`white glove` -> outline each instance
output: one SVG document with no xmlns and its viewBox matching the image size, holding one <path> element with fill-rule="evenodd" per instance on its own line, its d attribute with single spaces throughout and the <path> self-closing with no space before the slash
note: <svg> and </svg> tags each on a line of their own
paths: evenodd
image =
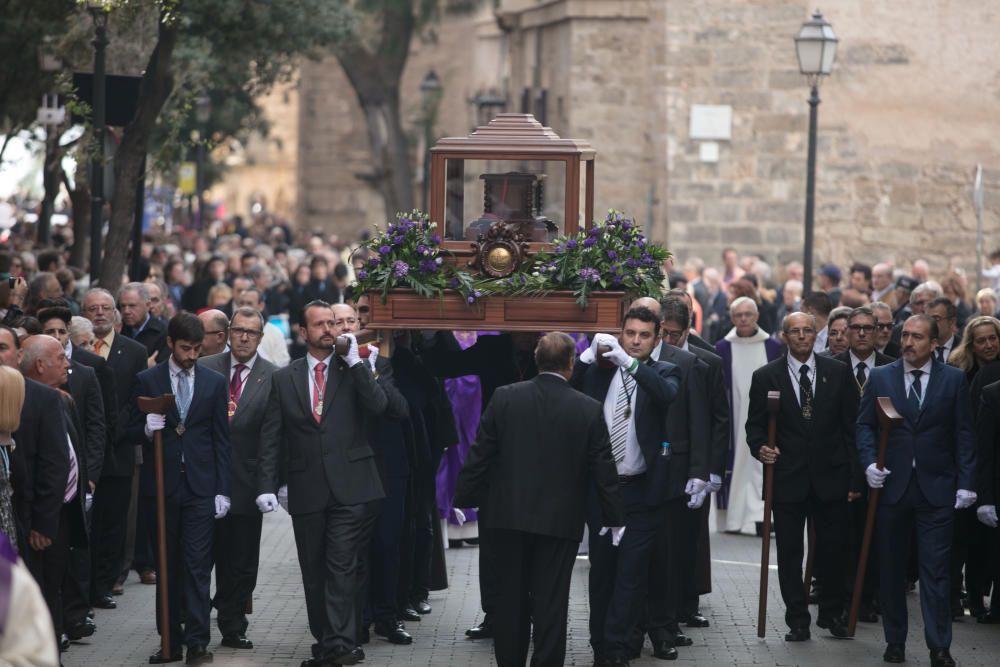
<svg viewBox="0 0 1000 667">
<path fill-rule="evenodd" d="M 685 493 L 692 496 L 703 492 L 708 485 L 708 482 L 697 478 L 692 478 L 687 481 L 685 488 Z"/>
<path fill-rule="evenodd" d="M 610 342 L 602 342 L 602 344 L 610 345 L 612 349 L 601 356 L 621 368 L 629 369 L 635 360 L 628 355 L 622 347 L 617 339 L 609 336 Z"/>
<path fill-rule="evenodd" d="M 222 495 L 215 495 L 215 519 L 223 519 L 228 513 L 231 506 L 231 502 L 229 497 Z"/>
<path fill-rule="evenodd" d="M 282 485 L 278 490 L 276 496 L 277 501 L 280 506 L 288 513 L 288 490 L 287 485 Z"/>
<path fill-rule="evenodd" d="M 607 334 L 596 334 L 593 338 L 590 347 L 581 354 L 579 360 L 581 363 L 592 364 L 596 361 L 596 356 L 599 337 Z"/>
<path fill-rule="evenodd" d="M 722 485 L 722 480 L 720 476 L 714 474 L 710 474 L 708 487 L 709 493 L 717 493 L 721 489 Z"/>
<path fill-rule="evenodd" d="M 983 505 L 976 509 L 978 520 L 985 525 L 992 528 L 997 528 L 998 524 L 998 517 L 995 505 Z"/>
<path fill-rule="evenodd" d="M 344 360 L 348 365 L 349 367 L 353 367 L 362 361 L 362 360 L 359 354 L 357 340 L 353 334 L 347 333 L 348 334 L 342 334 L 350 340 L 350 346 L 347 354 L 342 356 Z"/>
<path fill-rule="evenodd" d="M 93 494 L 88 492 L 85 496 L 85 512 L 89 512 L 91 510 L 93 503 Z"/>
<path fill-rule="evenodd" d="M 146 415 L 145 433 L 148 439 L 152 439 L 154 432 L 165 429 L 166 419 L 164 414 L 150 413 Z"/>
<path fill-rule="evenodd" d="M 256 505 L 261 513 L 267 513 L 275 511 L 278 507 L 278 500 L 275 494 L 262 494 L 256 497 Z"/>
<path fill-rule="evenodd" d="M 892 472 L 887 469 L 879 470 L 876 463 L 872 463 L 866 470 L 865 473 L 869 487 L 875 489 L 883 488 L 886 477 Z"/>
<path fill-rule="evenodd" d="M 703 490 L 690 496 L 690 500 L 687 504 L 688 509 L 699 509 L 703 504 L 709 493 L 707 484 Z"/>
<path fill-rule="evenodd" d="M 602 527 L 599 532 L 599 536 L 603 536 L 611 531 L 612 545 L 618 547 L 625 532 L 625 525 L 620 527 Z"/>
<path fill-rule="evenodd" d="M 371 370 L 373 374 L 376 372 L 376 363 L 379 353 L 379 348 L 374 345 L 370 344 L 367 346 L 369 350 L 369 355 L 367 359 L 370 365 Z"/>
<path fill-rule="evenodd" d="M 973 491 L 962 489 L 958 489 L 956 493 L 956 500 L 954 508 L 957 509 L 965 509 L 972 506 L 977 501 L 977 494 Z"/>
</svg>

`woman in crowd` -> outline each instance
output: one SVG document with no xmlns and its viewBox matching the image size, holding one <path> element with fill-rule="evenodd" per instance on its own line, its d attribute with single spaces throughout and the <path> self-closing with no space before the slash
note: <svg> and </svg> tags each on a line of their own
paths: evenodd
<svg viewBox="0 0 1000 667">
<path fill-rule="evenodd" d="M 12 503 L 11 469 L 10 465 L 14 445 L 13 434 L 18 428 L 25 392 L 23 376 L 12 368 L 0 365 L 0 533 L 6 535 L 16 550 L 17 540 Z"/>
<path fill-rule="evenodd" d="M 976 304 L 978 308 L 978 315 L 989 316 L 996 316 L 998 305 L 998 295 L 994 289 L 987 287 L 978 291 L 976 295 Z"/>
</svg>

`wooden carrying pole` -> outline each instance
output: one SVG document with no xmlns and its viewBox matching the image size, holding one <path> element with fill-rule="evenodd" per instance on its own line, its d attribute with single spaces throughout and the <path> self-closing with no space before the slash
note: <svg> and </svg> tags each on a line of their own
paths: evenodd
<svg viewBox="0 0 1000 667">
<path fill-rule="evenodd" d="M 166 529 L 163 452 L 162 431 L 156 431 L 153 438 L 155 473 L 157 520 L 158 563 L 157 582 L 159 598 L 159 609 L 161 640 L 161 656 L 166 657 L 176 657 L 171 654 L 168 590 L 168 569 L 166 553 Z M 138 406 L 140 411 L 146 414 L 166 414 L 175 404 L 174 394 L 165 394 L 159 397 L 138 397 Z"/>
<path fill-rule="evenodd" d="M 848 636 L 854 637 L 859 611 L 875 519 L 881 489 L 869 489 L 866 521 L 856 574 L 848 624 Z M 895 409 L 890 397 L 878 397 L 876 404 L 876 409 L 878 417 L 880 437 L 876 465 L 879 470 L 884 470 L 888 440 L 891 430 L 903 422 L 903 418 Z"/>
<path fill-rule="evenodd" d="M 773 493 L 773 463 L 764 465 L 764 508 L 759 597 L 757 635 L 760 639 L 765 637 L 765 627 L 769 567 L 770 539 L 772 517 Z M 769 418 L 768 427 L 768 447 L 772 449 L 776 448 L 776 438 L 777 416 L 780 406 L 780 391 L 769 391 L 767 402 L 767 410 Z"/>
</svg>

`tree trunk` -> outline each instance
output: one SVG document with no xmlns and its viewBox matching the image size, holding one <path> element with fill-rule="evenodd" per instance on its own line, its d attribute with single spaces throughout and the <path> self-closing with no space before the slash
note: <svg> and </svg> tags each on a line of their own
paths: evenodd
<svg viewBox="0 0 1000 667">
<path fill-rule="evenodd" d="M 83 269 L 86 265 L 89 242 L 91 207 L 91 201 L 89 185 L 83 178 L 77 178 L 75 189 L 71 189 L 65 172 L 61 170 L 63 182 L 71 199 L 73 215 L 73 242 L 70 252 L 69 265 Z"/>
<path fill-rule="evenodd" d="M 44 193 L 39 217 L 36 228 L 37 232 L 37 242 L 40 247 L 46 247 L 51 242 L 51 221 L 54 211 L 55 200 L 58 195 L 60 186 L 61 166 L 63 152 L 58 145 L 59 130 L 54 126 L 46 126 L 45 155 L 43 169 L 43 183 Z"/>
<path fill-rule="evenodd" d="M 172 55 L 177 39 L 177 27 L 172 21 L 168 23 L 161 14 L 157 43 L 151 55 L 140 85 L 136 114 L 130 124 L 126 126 L 114 161 L 115 187 L 111 201 L 111 215 L 99 280 L 101 286 L 113 292 L 120 286 L 125 272 L 136 202 L 136 187 L 140 179 L 145 177 L 143 166 L 147 147 L 160 111 L 173 89 Z"/>
<path fill-rule="evenodd" d="M 374 184 L 381 194 L 385 204 L 387 217 L 391 220 L 397 212 L 408 212 L 414 208 L 413 172 L 406 139 L 400 120 L 398 97 L 398 90 L 393 89 L 377 100 L 365 100 L 359 91 L 358 97 L 365 115 L 372 157 L 371 162 L 375 177 Z"/>
</svg>

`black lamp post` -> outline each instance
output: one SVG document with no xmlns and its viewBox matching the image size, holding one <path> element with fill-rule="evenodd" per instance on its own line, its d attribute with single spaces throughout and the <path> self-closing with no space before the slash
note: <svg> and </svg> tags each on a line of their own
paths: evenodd
<svg viewBox="0 0 1000 667">
<path fill-rule="evenodd" d="M 95 28 L 94 46 L 93 101 L 93 136 L 95 147 L 90 167 L 91 213 L 90 284 L 95 285 L 99 278 L 102 253 L 102 242 L 104 195 L 105 129 L 106 121 L 105 62 L 105 54 L 108 43 L 107 35 L 108 13 L 104 3 L 100 0 L 88 0 L 87 7 L 92 16 Z"/>
<path fill-rule="evenodd" d="M 422 209 L 426 214 L 429 204 L 430 166 L 430 151 L 432 140 L 432 131 L 436 119 L 437 111 L 443 92 L 443 85 L 434 71 L 430 70 L 419 85 L 422 99 L 423 112 L 424 146 L 422 184 Z"/>
<path fill-rule="evenodd" d="M 198 212 L 198 229 L 205 230 L 205 207 L 204 192 L 206 184 L 203 174 L 206 154 L 205 145 L 207 133 L 207 126 L 211 113 L 211 101 L 208 95 L 200 95 L 196 102 L 195 116 L 199 127 L 196 148 L 196 181 Z"/>
<path fill-rule="evenodd" d="M 838 43 L 838 39 L 833 32 L 831 24 L 824 19 L 818 10 L 804 23 L 795 39 L 796 49 L 800 70 L 806 77 L 811 90 L 808 101 L 810 108 L 808 147 L 805 221 L 803 294 L 807 294 L 812 289 L 815 199 L 815 183 L 818 106 L 820 102 L 818 91 L 821 77 L 830 75 L 835 60 Z"/>
</svg>

